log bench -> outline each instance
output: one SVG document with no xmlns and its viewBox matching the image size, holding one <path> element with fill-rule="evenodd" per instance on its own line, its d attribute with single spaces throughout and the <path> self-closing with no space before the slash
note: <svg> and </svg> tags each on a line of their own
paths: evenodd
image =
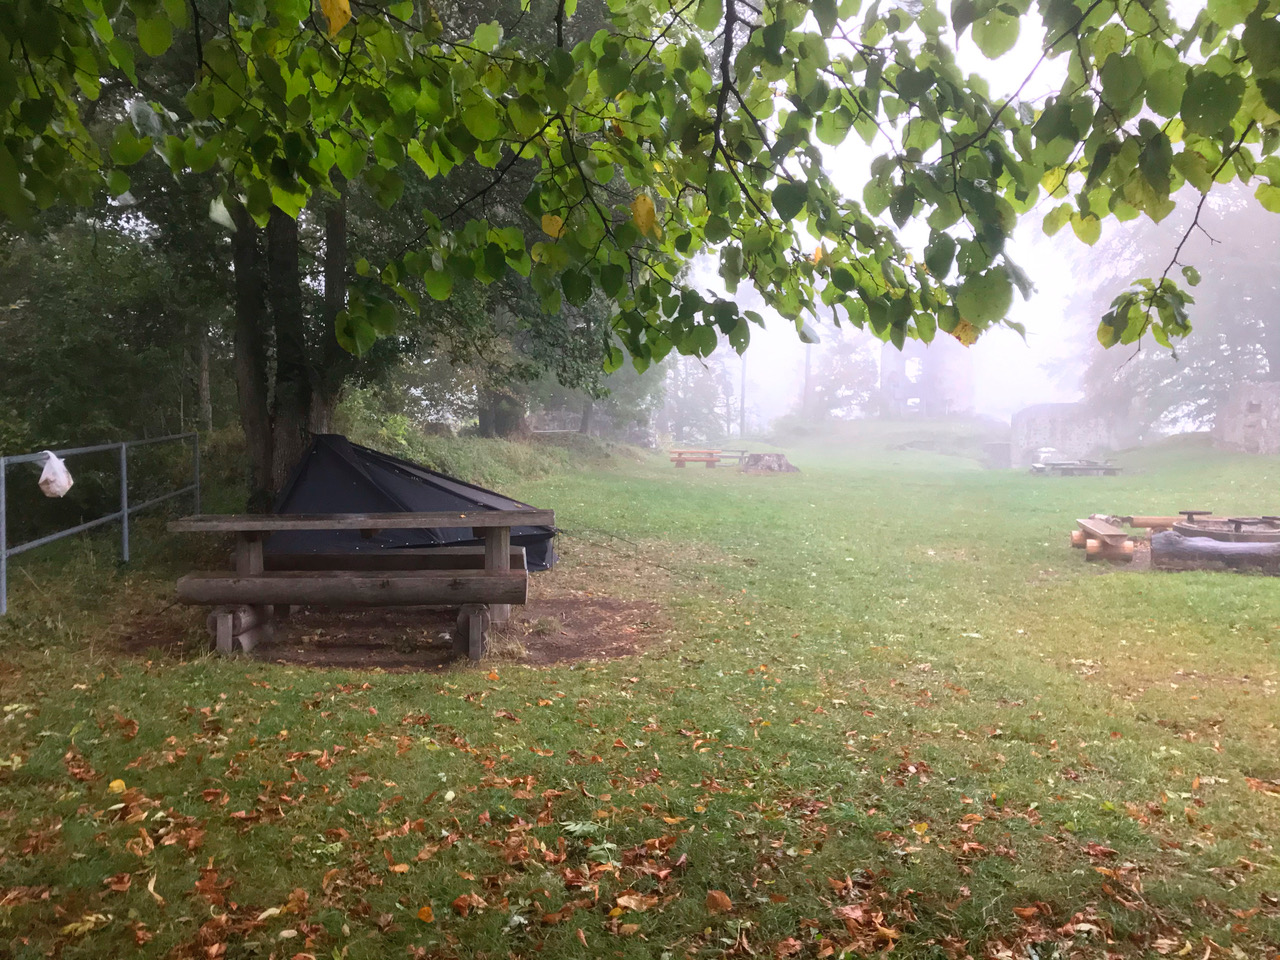
<svg viewBox="0 0 1280 960">
<path fill-rule="evenodd" d="M 1106 520 L 1096 517 L 1078 519 L 1079 530 L 1072 533 L 1072 545 L 1086 549 L 1086 558 L 1090 560 L 1101 559 L 1126 562 L 1132 561 L 1135 550 L 1135 542 L 1127 531 Z"/>
<path fill-rule="evenodd" d="M 527 601 L 528 575 L 523 548 L 511 546 L 510 533 L 512 526 L 554 526 L 554 512 L 529 508 L 520 510 L 375 514 L 257 515 L 206 515 L 186 517 L 169 523 L 172 532 L 235 534 L 234 571 L 192 573 L 178 580 L 177 593 L 180 602 L 211 606 L 210 625 L 218 653 L 229 654 L 238 646 L 246 652 L 270 634 L 271 620 L 293 606 L 377 607 L 403 605 L 458 606 L 460 612 L 454 647 L 476 660 L 482 656 L 489 626 L 509 621 L 510 605 Z M 285 530 L 359 530 L 371 537 L 375 531 L 471 527 L 484 538 L 484 546 L 371 550 L 367 552 L 263 555 L 263 541 L 273 532 Z"/>
</svg>

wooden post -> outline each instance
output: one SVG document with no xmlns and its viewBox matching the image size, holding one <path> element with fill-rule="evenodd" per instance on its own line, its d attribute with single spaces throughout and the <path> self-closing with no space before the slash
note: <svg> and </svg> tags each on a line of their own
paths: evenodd
<svg viewBox="0 0 1280 960">
<path fill-rule="evenodd" d="M 510 527 L 493 527 L 484 530 L 485 546 L 485 570 L 510 571 Z M 491 604 L 490 609 L 491 622 L 496 625 L 504 625 L 510 621 L 510 604 Z"/>
<path fill-rule="evenodd" d="M 215 634 L 216 650 L 221 655 L 230 655 L 233 651 L 232 613 L 224 610 L 216 615 Z"/>
<path fill-rule="evenodd" d="M 483 657 L 485 635 L 483 611 L 473 611 L 468 617 L 468 649 L 469 659 L 476 662 Z"/>
<path fill-rule="evenodd" d="M 254 532 L 241 532 L 237 537 L 235 559 L 235 568 L 238 573 L 246 575 L 253 575 L 263 572 L 263 546 L 261 536 Z"/>
</svg>

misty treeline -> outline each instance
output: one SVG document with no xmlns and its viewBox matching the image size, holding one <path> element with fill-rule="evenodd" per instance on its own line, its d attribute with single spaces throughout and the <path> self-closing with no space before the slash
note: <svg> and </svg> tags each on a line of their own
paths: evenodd
<svg viewBox="0 0 1280 960">
<path fill-rule="evenodd" d="M 1081 333 L 1083 363 L 1080 380 L 1088 406 L 1118 423 L 1131 442 L 1162 434 L 1210 428 L 1234 383 L 1280 381 L 1280 219 L 1254 203 L 1248 188 L 1230 184 L 1211 196 L 1178 259 L 1198 269 L 1199 283 L 1192 290 L 1196 303 L 1188 309 L 1195 332 L 1170 351 L 1148 339 L 1133 347 L 1104 349 L 1093 338 L 1097 317 L 1107 312 L 1112 294 L 1132 276 L 1158 274 L 1172 259 L 1177 238 L 1192 226 L 1195 204 L 1181 204 L 1162 224 L 1134 220 L 1092 249 L 1086 269 L 1076 271 L 1083 283 L 1070 309 L 1088 325 Z"/>
</svg>

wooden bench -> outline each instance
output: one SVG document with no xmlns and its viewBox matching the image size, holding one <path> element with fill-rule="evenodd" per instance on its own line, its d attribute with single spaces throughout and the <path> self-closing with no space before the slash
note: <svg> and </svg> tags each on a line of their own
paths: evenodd
<svg viewBox="0 0 1280 960">
<path fill-rule="evenodd" d="M 1077 520 L 1080 529 L 1072 533 L 1072 545 L 1085 548 L 1087 559 L 1106 559 L 1130 562 L 1134 557 L 1135 544 L 1129 533 L 1109 521 L 1096 517 Z"/>
<path fill-rule="evenodd" d="M 719 450 L 671 450 L 670 459 L 677 468 L 684 468 L 688 462 L 700 462 L 705 464 L 707 468 L 714 468 L 721 458 Z"/>
<path fill-rule="evenodd" d="M 291 606 L 343 606 L 444 605 L 461 607 L 454 645 L 474 659 L 482 657 L 489 625 L 508 622 L 511 605 L 527 601 L 528 575 L 523 548 L 511 548 L 510 533 L 512 526 L 554 526 L 554 512 L 529 508 L 520 510 L 374 514 L 263 515 L 207 515 L 187 517 L 169 523 L 170 531 L 236 535 L 234 572 L 193 573 L 179 579 L 176 591 L 181 602 L 214 606 L 209 623 L 219 653 L 231 654 L 238 644 L 246 652 L 269 633 L 272 616 Z M 483 547 L 446 547 L 415 549 L 374 549 L 367 552 L 267 555 L 263 553 L 263 540 L 274 532 L 289 530 L 358 530 L 371 538 L 377 531 L 470 527 L 484 537 Z"/>
</svg>

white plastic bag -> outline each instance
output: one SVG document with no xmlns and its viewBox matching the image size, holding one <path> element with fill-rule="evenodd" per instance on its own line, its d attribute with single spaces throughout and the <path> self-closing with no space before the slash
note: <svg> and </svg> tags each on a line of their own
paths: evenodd
<svg viewBox="0 0 1280 960">
<path fill-rule="evenodd" d="M 55 498 L 61 498 L 70 490 L 74 482 L 64 462 L 50 451 L 45 451 L 46 459 L 39 481 L 39 486 L 46 497 Z"/>
</svg>

